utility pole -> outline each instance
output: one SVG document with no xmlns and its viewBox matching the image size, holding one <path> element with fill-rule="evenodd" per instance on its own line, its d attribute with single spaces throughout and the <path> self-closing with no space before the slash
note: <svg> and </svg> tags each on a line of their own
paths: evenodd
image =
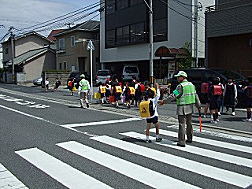
<svg viewBox="0 0 252 189">
<path fill-rule="evenodd" d="M 149 10 L 149 37 L 150 53 L 149 68 L 150 72 L 149 77 L 150 77 L 150 81 L 153 85 L 154 82 L 153 65 L 154 52 L 153 39 L 153 5 L 152 0 L 149 0 L 149 4 L 144 0 L 145 3 Z"/>
<path fill-rule="evenodd" d="M 198 62 L 198 0 L 194 0 L 194 47 L 195 63 L 195 67 L 199 67 Z"/>
<path fill-rule="evenodd" d="M 15 83 L 15 73 L 14 64 L 14 60 L 15 54 L 14 56 L 15 51 L 14 46 L 14 36 L 13 31 L 14 27 L 12 25 L 9 30 L 10 32 L 11 46 L 11 56 L 12 70 L 12 82 Z"/>
</svg>

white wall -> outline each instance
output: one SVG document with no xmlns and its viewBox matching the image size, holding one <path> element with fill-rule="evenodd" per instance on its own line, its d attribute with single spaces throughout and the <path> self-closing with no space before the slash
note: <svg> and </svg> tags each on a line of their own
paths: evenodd
<svg viewBox="0 0 252 189">
<path fill-rule="evenodd" d="M 101 46 L 100 47 L 100 52 L 101 62 L 111 62 L 128 61 L 145 60 L 149 60 L 149 44 L 143 44 L 127 46 L 105 49 L 105 27 L 104 10 L 101 15 L 100 31 L 100 42 Z M 187 19 L 180 15 L 169 9 L 168 12 L 168 41 L 154 43 L 154 52 L 161 46 L 165 46 L 169 48 L 179 48 L 183 46 L 185 42 L 191 42 L 192 38 L 192 27 L 191 20 Z M 169 6 L 174 7 L 177 5 L 173 0 L 169 0 Z M 188 16 L 192 15 L 192 12 L 189 13 L 182 9 L 179 11 Z M 190 3 L 191 0 L 183 0 L 183 2 Z"/>
<path fill-rule="evenodd" d="M 206 7 L 208 7 L 215 4 L 215 0 L 198 0 L 202 5 L 202 10 L 198 11 L 198 46 L 198 57 L 201 58 L 205 58 L 205 15 Z M 193 40 L 192 47 L 192 56 L 195 57 L 194 44 L 194 23 L 192 23 L 192 36 Z M 194 15 L 194 10 L 192 6 L 192 11 Z M 194 0 L 192 0 L 192 4 L 194 5 Z"/>
</svg>

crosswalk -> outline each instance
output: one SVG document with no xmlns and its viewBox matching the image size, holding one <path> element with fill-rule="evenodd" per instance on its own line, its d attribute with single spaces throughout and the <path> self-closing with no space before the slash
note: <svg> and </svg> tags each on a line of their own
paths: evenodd
<svg viewBox="0 0 252 189">
<path fill-rule="evenodd" d="M 184 148 L 176 146 L 176 142 L 171 140 L 172 137 L 177 137 L 177 133 L 169 130 L 159 130 L 164 140 L 161 142 L 155 142 L 155 137 L 149 137 L 154 142 L 150 144 L 143 142 L 145 135 L 134 131 L 130 131 L 121 133 L 117 136 L 107 136 L 109 135 L 95 136 L 90 138 L 91 145 L 82 143 L 78 141 L 66 141 L 55 144 L 55 148 L 63 151 L 63 153 L 70 154 L 83 160 L 93 162 L 89 166 L 94 164 L 103 167 L 96 173 L 100 175 L 95 176 L 82 169 L 78 171 L 78 166 L 61 159 L 53 152 L 44 150 L 37 148 L 33 148 L 18 150 L 15 153 L 40 171 L 45 173 L 64 186 L 68 188 L 127 188 L 127 186 L 120 186 L 120 183 L 114 184 L 116 182 L 104 182 L 104 179 L 100 179 L 105 173 L 105 168 L 117 174 L 104 176 L 109 180 L 116 180 L 118 175 L 126 180 L 129 179 L 141 184 L 147 188 L 180 188 L 184 189 L 197 188 L 245 188 L 252 185 L 252 149 L 251 144 L 237 144 L 216 139 L 209 139 L 204 136 L 200 136 L 194 137 L 194 144 L 188 145 Z M 179 175 L 191 175 L 183 179 Z M 191 178 L 199 178 L 192 182 Z M 150 132 L 156 132 L 152 128 Z M 206 161 L 200 161 L 203 157 Z M 124 140 L 125 138 L 134 140 Z M 170 171 L 175 169 L 177 172 Z M 149 163 L 143 163 L 144 160 Z"/>
</svg>

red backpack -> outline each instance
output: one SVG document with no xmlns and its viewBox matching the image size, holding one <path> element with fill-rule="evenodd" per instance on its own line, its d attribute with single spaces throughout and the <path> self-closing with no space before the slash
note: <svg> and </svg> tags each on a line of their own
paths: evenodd
<svg viewBox="0 0 252 189">
<path fill-rule="evenodd" d="M 213 85 L 213 95 L 217 95 L 218 96 L 222 95 L 223 92 L 222 89 L 221 85 Z"/>
<path fill-rule="evenodd" d="M 208 83 L 205 82 L 201 84 L 201 93 L 205 94 L 208 93 L 209 87 L 209 83 Z"/>
<path fill-rule="evenodd" d="M 140 85 L 140 90 L 141 92 L 145 92 L 145 88 L 144 84 L 140 84 L 139 87 Z"/>
</svg>

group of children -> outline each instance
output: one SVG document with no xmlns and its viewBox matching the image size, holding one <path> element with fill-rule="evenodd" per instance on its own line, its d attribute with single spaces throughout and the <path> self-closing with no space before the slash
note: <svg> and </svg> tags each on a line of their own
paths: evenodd
<svg viewBox="0 0 252 189">
<path fill-rule="evenodd" d="M 147 98 L 149 88 L 156 92 L 154 87 L 151 87 L 149 83 L 144 84 L 134 79 L 132 81 L 123 83 L 118 81 L 118 79 L 114 79 L 114 80 L 106 82 L 105 84 L 101 84 L 99 87 L 99 91 L 101 99 L 102 104 L 106 103 L 110 103 L 115 105 L 115 107 L 119 107 L 119 101 L 128 108 L 130 108 L 133 104 L 136 108 L 142 100 Z"/>
<path fill-rule="evenodd" d="M 206 105 L 204 109 L 204 117 L 208 116 L 207 115 L 208 109 L 210 110 L 211 119 L 211 123 L 218 123 L 219 121 L 219 117 L 221 114 L 221 108 L 223 112 L 223 107 L 226 107 L 226 113 L 228 112 L 231 107 L 232 111 L 231 115 L 234 116 L 236 115 L 235 110 L 235 108 L 238 102 L 237 97 L 237 87 L 236 85 L 231 78 L 227 80 L 229 81 L 224 85 L 220 82 L 220 78 L 216 77 L 212 82 L 203 82 L 201 85 L 201 97 L 202 101 L 206 103 Z M 251 116 L 252 102 L 252 87 L 251 87 L 247 84 L 242 88 L 244 96 L 244 99 L 247 110 L 247 117 L 246 121 L 247 121 L 251 122 L 252 120 Z"/>
</svg>

